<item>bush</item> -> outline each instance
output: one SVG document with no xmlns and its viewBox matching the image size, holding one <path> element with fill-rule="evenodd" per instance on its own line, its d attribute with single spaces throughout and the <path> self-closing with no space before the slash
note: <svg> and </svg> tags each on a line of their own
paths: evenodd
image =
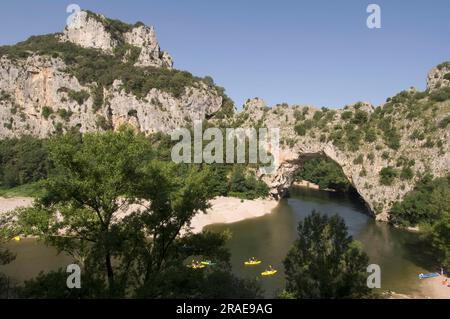
<svg viewBox="0 0 450 319">
<path fill-rule="evenodd" d="M 352 120 L 352 123 L 359 125 L 362 125 L 368 122 L 368 113 L 362 110 L 356 110 L 354 116 Z"/>
<path fill-rule="evenodd" d="M 82 105 L 88 98 L 89 100 L 90 94 L 85 90 L 77 91 L 71 90 L 68 94 L 69 98 L 73 101 L 75 101 L 80 105 Z"/>
<path fill-rule="evenodd" d="M 313 183 L 318 184 L 321 189 L 333 189 L 339 191 L 348 191 L 352 185 L 350 183 L 344 174 L 340 166 L 333 161 L 328 159 L 320 158 L 317 158 L 306 161 L 303 166 L 296 174 L 296 179 L 299 180 L 299 179 L 309 181 Z"/>
<path fill-rule="evenodd" d="M 392 167 L 389 166 L 382 169 L 381 170 L 379 174 L 380 176 L 380 183 L 383 185 L 388 186 L 392 185 L 393 182 L 398 175 L 398 174 L 397 170 Z"/>
<path fill-rule="evenodd" d="M 45 106 L 42 109 L 42 113 L 41 113 L 43 117 L 47 120 L 52 113 L 53 113 L 53 109 L 51 107 Z"/>
<path fill-rule="evenodd" d="M 412 169 L 409 167 L 403 167 L 400 174 L 400 178 L 404 180 L 410 180 L 414 177 L 414 173 Z"/>
<path fill-rule="evenodd" d="M 69 121 L 70 117 L 72 116 L 73 112 L 69 110 L 69 111 L 65 109 L 59 109 L 58 111 L 58 115 L 63 119 L 66 121 Z"/>
<path fill-rule="evenodd" d="M 294 128 L 295 131 L 298 135 L 302 136 L 306 135 L 306 128 L 304 124 L 297 124 Z"/>
<path fill-rule="evenodd" d="M 446 177 L 433 179 L 432 175 L 426 175 L 419 181 L 413 191 L 409 192 L 403 199 L 402 201 L 394 204 L 391 210 L 392 221 L 397 224 L 409 226 L 414 226 L 420 223 L 432 223 L 438 219 L 443 213 L 448 211 L 450 206 L 450 176 Z"/>
<path fill-rule="evenodd" d="M 341 115 L 341 119 L 344 120 L 348 120 L 352 118 L 353 114 L 351 111 L 344 111 Z"/>
<path fill-rule="evenodd" d="M 441 88 L 434 91 L 430 94 L 430 99 L 433 101 L 438 102 L 442 102 L 447 100 L 450 99 L 450 87 L 443 87 L 445 88 Z"/>
<path fill-rule="evenodd" d="M 447 128 L 448 124 L 450 124 L 450 116 L 448 116 L 446 117 L 439 122 L 439 127 L 442 128 Z"/>
<path fill-rule="evenodd" d="M 46 145 L 46 141 L 27 136 L 20 138 L 0 140 L 0 183 L 8 187 L 12 187 L 37 181 L 47 176 L 50 164 L 49 163 Z"/>
</svg>

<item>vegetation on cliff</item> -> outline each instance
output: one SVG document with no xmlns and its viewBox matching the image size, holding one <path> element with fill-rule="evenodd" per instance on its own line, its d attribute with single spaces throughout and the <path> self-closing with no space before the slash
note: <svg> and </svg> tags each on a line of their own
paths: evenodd
<svg viewBox="0 0 450 319">
<path fill-rule="evenodd" d="M 228 117 L 234 114 L 234 104 L 226 94 L 223 88 L 216 86 L 210 77 L 202 78 L 196 77 L 186 71 L 173 70 L 165 68 L 134 66 L 139 54 L 134 47 L 125 44 L 118 47 L 113 55 L 107 54 L 98 49 L 84 48 L 69 42 L 60 42 L 58 33 L 40 36 L 32 36 L 27 40 L 11 46 L 0 46 L 0 56 L 6 56 L 10 59 L 15 60 L 25 59 L 34 54 L 62 59 L 68 67 L 65 71 L 76 77 L 81 84 L 85 85 L 96 83 L 98 92 L 99 88 L 111 86 L 115 80 L 121 80 L 123 89 L 139 98 L 145 98 L 149 91 L 154 88 L 169 93 L 175 97 L 179 97 L 184 94 L 186 87 L 198 87 L 202 82 L 223 98 L 223 108 L 219 113 L 219 117 Z M 72 98 L 78 101 L 86 97 L 82 96 L 73 96 Z M 90 93 L 94 95 L 95 91 Z"/>
<path fill-rule="evenodd" d="M 430 175 L 425 175 L 417 184 L 414 190 L 408 193 L 403 200 L 394 204 L 391 211 L 391 221 L 395 224 L 405 226 L 415 226 L 419 224 L 423 237 L 435 253 L 435 257 L 440 264 L 446 267 L 450 267 L 450 176 L 439 178 L 434 178 Z"/>
<path fill-rule="evenodd" d="M 318 185 L 319 185 L 320 189 L 332 189 L 343 192 L 348 191 L 351 186 L 350 182 L 348 180 L 342 171 L 341 167 L 331 160 L 323 158 L 315 158 L 305 162 L 298 172 L 296 174 L 296 179 L 309 181 Z"/>
</svg>

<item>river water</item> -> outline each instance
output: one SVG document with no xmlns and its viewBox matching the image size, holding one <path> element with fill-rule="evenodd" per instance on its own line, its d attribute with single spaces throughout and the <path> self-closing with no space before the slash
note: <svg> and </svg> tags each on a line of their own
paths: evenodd
<svg viewBox="0 0 450 319">
<path fill-rule="evenodd" d="M 370 262 L 381 266 L 382 290 L 390 290 L 400 293 L 413 294 L 419 291 L 419 281 L 417 277 L 419 273 L 430 271 L 426 264 L 426 257 L 421 254 L 421 249 L 416 235 L 392 227 L 383 223 L 377 223 L 368 214 L 362 202 L 356 196 L 299 188 L 292 188 L 290 197 L 281 201 L 271 214 L 260 217 L 226 225 L 211 225 L 206 228 L 212 231 L 219 231 L 230 230 L 233 236 L 227 245 L 231 252 L 231 261 L 234 273 L 240 277 L 255 278 L 260 281 L 267 297 L 274 297 L 285 286 L 282 262 L 297 235 L 296 228 L 299 221 L 310 213 L 314 209 L 326 214 L 338 214 L 343 217 L 351 235 L 363 244 L 363 248 L 370 258 Z M 57 253 L 55 249 L 44 245 L 32 239 L 24 239 L 19 242 L 12 242 L 7 245 L 17 256 L 16 260 L 7 266 L 0 266 L 0 271 L 10 276 L 15 283 L 34 277 L 41 271 L 55 270 L 71 263 L 71 258 Z M 269 264 L 279 270 L 275 276 L 261 278 L 260 274 Z M 264 261 L 261 265 L 252 267 L 244 266 L 243 261 L 254 256 Z"/>
<path fill-rule="evenodd" d="M 285 282 L 282 262 L 297 236 L 296 228 L 299 221 L 310 214 L 313 209 L 329 215 L 337 214 L 344 218 L 350 234 L 363 245 L 363 249 L 369 256 L 371 263 L 378 264 L 381 268 L 381 289 L 407 294 L 419 294 L 419 284 L 418 274 L 427 272 L 426 257 L 421 255 L 421 249 L 417 235 L 394 228 L 384 223 L 375 222 L 357 196 L 300 188 L 291 188 L 290 197 L 281 201 L 271 214 L 257 218 L 226 225 L 211 225 L 206 228 L 212 231 L 231 231 L 232 237 L 228 244 L 231 254 L 231 261 L 234 273 L 241 277 L 254 278 L 261 282 L 266 297 L 274 297 L 285 286 Z M 269 264 L 279 271 L 276 275 L 269 277 L 261 277 L 259 273 L 265 269 Z M 253 256 L 264 262 L 259 266 L 244 266 L 242 262 Z"/>
</svg>

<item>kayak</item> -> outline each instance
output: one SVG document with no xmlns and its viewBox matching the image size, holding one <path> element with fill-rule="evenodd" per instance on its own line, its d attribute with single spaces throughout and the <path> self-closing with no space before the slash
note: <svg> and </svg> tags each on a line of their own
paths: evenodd
<svg viewBox="0 0 450 319">
<path fill-rule="evenodd" d="M 268 276 L 275 275 L 277 272 L 277 270 L 267 270 L 263 272 L 260 274 L 263 276 Z"/>
<path fill-rule="evenodd" d="M 262 262 L 258 260 L 256 261 L 245 261 L 244 264 L 247 265 L 257 265 L 261 263 Z"/>
<path fill-rule="evenodd" d="M 201 269 L 206 267 L 205 265 L 201 264 L 197 265 L 189 265 L 187 266 L 193 269 Z"/>
<path fill-rule="evenodd" d="M 215 265 L 216 264 L 210 261 L 202 261 L 200 262 L 202 265 L 209 266 Z"/>
<path fill-rule="evenodd" d="M 419 279 L 424 279 L 437 277 L 440 275 L 437 273 L 429 273 L 427 274 L 419 274 Z"/>
<path fill-rule="evenodd" d="M 13 238 L 15 242 L 16 240 L 17 242 L 21 240 L 20 236 L 16 236 Z"/>
</svg>

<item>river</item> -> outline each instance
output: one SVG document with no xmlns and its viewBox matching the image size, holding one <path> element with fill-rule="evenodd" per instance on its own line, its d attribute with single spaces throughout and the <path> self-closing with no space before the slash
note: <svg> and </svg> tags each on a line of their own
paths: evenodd
<svg viewBox="0 0 450 319">
<path fill-rule="evenodd" d="M 291 188 L 290 197 L 281 201 L 271 214 L 260 217 L 226 225 L 211 225 L 206 228 L 212 231 L 223 231 L 227 229 L 231 231 L 233 237 L 227 244 L 231 252 L 231 261 L 234 273 L 240 277 L 255 278 L 261 282 L 266 297 L 273 297 L 285 286 L 282 262 L 297 235 L 296 228 L 299 221 L 310 213 L 314 209 L 326 214 L 338 214 L 343 217 L 351 235 L 363 244 L 363 248 L 370 258 L 370 262 L 380 265 L 381 273 L 382 289 L 407 294 L 419 293 L 419 282 L 417 275 L 422 272 L 430 272 L 426 268 L 426 258 L 421 255 L 417 235 L 397 229 L 383 223 L 377 223 L 369 215 L 362 202 L 356 196 L 301 188 Z M 23 239 L 19 242 L 12 242 L 7 245 L 17 256 L 16 260 L 8 265 L 0 267 L 0 271 L 6 273 L 17 283 L 35 276 L 41 271 L 55 270 L 60 267 L 64 267 L 71 262 L 71 258 L 61 254 L 57 255 L 56 250 L 32 239 Z M 273 277 L 260 277 L 260 273 L 269 264 L 280 271 Z M 254 267 L 245 267 L 242 262 L 253 256 L 262 260 L 264 264 Z"/>
<path fill-rule="evenodd" d="M 212 231 L 231 231 L 232 237 L 228 244 L 231 254 L 231 261 L 234 273 L 241 277 L 254 278 L 261 282 L 266 297 L 274 297 L 285 285 L 283 266 L 282 262 L 297 236 L 296 228 L 299 221 L 310 214 L 313 209 L 329 215 L 337 214 L 344 218 L 350 234 L 363 245 L 363 249 L 369 256 L 371 263 L 378 264 L 381 268 L 381 289 L 385 291 L 389 290 L 404 294 L 415 294 L 420 295 L 420 285 L 417 275 L 426 271 L 426 257 L 421 255 L 420 245 L 417 235 L 395 228 L 384 223 L 377 222 L 370 216 L 364 205 L 357 196 L 302 188 L 291 188 L 290 197 L 281 201 L 271 214 L 256 218 L 226 225 L 211 225 L 206 228 Z M 271 277 L 261 277 L 260 274 L 269 264 L 278 269 L 278 273 Z M 244 266 L 243 261 L 253 256 L 261 260 L 263 264 L 259 266 Z"/>
</svg>

